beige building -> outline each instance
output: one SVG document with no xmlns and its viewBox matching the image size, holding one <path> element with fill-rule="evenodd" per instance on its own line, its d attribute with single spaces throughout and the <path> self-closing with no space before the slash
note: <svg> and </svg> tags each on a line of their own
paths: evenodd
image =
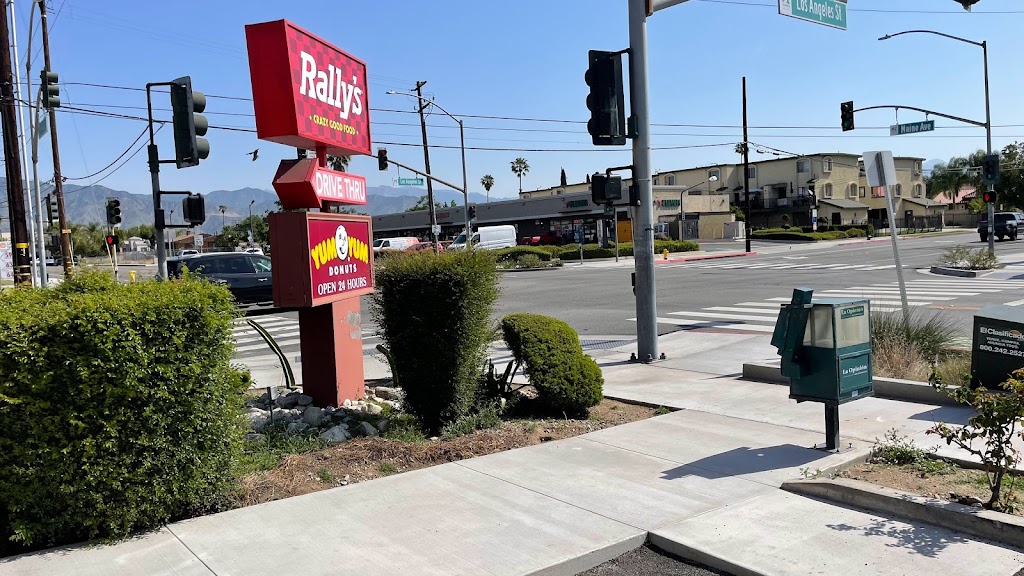
<svg viewBox="0 0 1024 576">
<path fill-rule="evenodd" d="M 815 209 L 820 222 L 843 224 L 881 223 L 887 219 L 887 201 L 883 189 L 870 189 L 863 171 L 863 162 L 859 155 L 842 153 L 818 153 L 809 155 L 750 162 L 749 178 L 751 213 L 748 222 L 755 228 L 779 226 L 785 224 L 809 226 Z M 662 171 L 654 176 L 655 213 L 658 221 L 665 222 L 673 217 L 668 213 L 674 196 L 675 221 L 679 221 L 679 194 L 682 190 L 685 196 L 724 196 L 729 204 L 745 210 L 742 176 L 743 164 L 720 164 L 680 170 Z M 922 168 L 923 157 L 896 157 L 898 184 L 892 188 L 897 220 L 930 216 L 941 218 L 943 205 L 927 198 Z M 523 198 L 534 198 L 590 190 L 587 182 L 521 193 Z M 728 214 L 729 210 L 695 204 L 691 212 L 688 198 L 684 204 L 685 214 L 710 214 Z"/>
</svg>

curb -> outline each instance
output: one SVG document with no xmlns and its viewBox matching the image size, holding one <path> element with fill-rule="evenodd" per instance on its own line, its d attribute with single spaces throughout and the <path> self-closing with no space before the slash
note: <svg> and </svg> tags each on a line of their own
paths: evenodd
<svg viewBox="0 0 1024 576">
<path fill-rule="evenodd" d="M 873 382 L 874 397 L 935 405 L 958 406 L 956 402 L 927 383 L 915 381 L 881 377 L 874 377 Z M 745 379 L 779 385 L 789 385 L 789 379 L 781 374 L 781 368 L 775 365 L 762 363 L 744 363 L 742 374 Z"/>
<path fill-rule="evenodd" d="M 967 270 L 943 267 L 939 266 L 933 266 L 929 269 L 931 274 L 966 278 L 977 278 L 988 274 L 994 271 L 993 269 L 983 270 Z"/>
<path fill-rule="evenodd" d="M 699 549 L 670 539 L 657 534 L 652 530 L 647 538 L 650 544 L 664 551 L 694 562 L 707 566 L 734 576 L 768 576 L 760 571 L 752 568 L 703 551 Z"/>
<path fill-rule="evenodd" d="M 916 494 L 879 486 L 858 480 L 844 479 L 820 480 L 791 480 L 782 484 L 781 489 L 791 493 L 850 506 L 884 514 L 890 514 L 1005 544 L 1016 547 L 1024 547 L 1024 518 L 930 498 Z"/>
<path fill-rule="evenodd" d="M 757 256 L 758 252 L 728 252 L 730 253 L 718 254 L 707 254 L 696 256 L 671 258 L 667 260 L 655 260 L 655 264 L 666 263 L 676 263 L 693 261 L 717 259 L 748 256 Z"/>
<path fill-rule="evenodd" d="M 507 269 L 497 268 L 498 272 L 507 273 L 524 272 L 545 271 L 564 268 L 564 266 L 549 266 L 547 267 L 532 268 L 514 269 Z"/>
</svg>

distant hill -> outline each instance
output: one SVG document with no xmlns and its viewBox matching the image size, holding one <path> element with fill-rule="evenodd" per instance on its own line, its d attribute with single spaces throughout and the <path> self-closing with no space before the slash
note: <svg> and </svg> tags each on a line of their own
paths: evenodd
<svg viewBox="0 0 1024 576">
<path fill-rule="evenodd" d="M 74 223 L 103 223 L 105 219 L 105 205 L 107 197 L 117 197 L 121 202 L 122 222 L 125 227 L 153 223 L 153 207 L 150 192 L 116 190 L 101 185 L 87 186 L 64 184 L 65 204 L 69 220 Z M 248 216 L 251 202 L 252 214 L 260 215 L 276 209 L 277 194 L 273 191 L 255 188 L 243 188 L 235 190 L 217 190 L 204 194 L 207 218 L 199 230 L 209 233 L 217 233 L 222 226 L 239 222 Z M 416 204 L 420 197 L 427 194 L 426 188 L 379 186 L 368 188 L 368 204 L 356 209 L 374 215 L 402 212 Z M 168 220 L 178 224 L 182 223 L 180 196 L 164 196 L 164 205 Z M 449 189 L 434 189 L 435 202 L 449 203 L 454 199 L 459 206 L 463 204 L 463 193 Z M 9 231 L 6 205 L 0 215 L 0 230 Z M 470 192 L 470 203 L 482 203 L 487 200 L 484 194 Z M 0 178 L 0 189 L 7 189 L 4 179 Z M 51 192 L 52 186 L 42 189 L 44 195 Z M 226 208 L 222 215 L 219 210 L 220 205 Z"/>
</svg>

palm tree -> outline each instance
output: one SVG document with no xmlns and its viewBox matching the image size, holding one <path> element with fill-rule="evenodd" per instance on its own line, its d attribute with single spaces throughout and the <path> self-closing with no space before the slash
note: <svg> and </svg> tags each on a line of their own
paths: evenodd
<svg viewBox="0 0 1024 576">
<path fill-rule="evenodd" d="M 350 161 L 350 156 L 339 156 L 327 155 L 327 161 L 328 167 L 333 170 L 342 172 L 346 172 Z"/>
<path fill-rule="evenodd" d="M 966 157 L 953 157 L 947 163 L 939 162 L 933 167 L 928 183 L 928 195 L 933 197 L 940 193 L 945 192 L 950 196 L 954 203 L 960 190 L 965 187 L 974 185 L 976 190 L 980 190 L 980 179 L 979 175 L 981 158 L 985 153 L 978 151 Z"/>
<path fill-rule="evenodd" d="M 560 180 L 560 184 L 563 188 L 567 186 L 567 179 L 566 174 L 564 168 L 561 169 Z"/>
<path fill-rule="evenodd" d="M 487 202 L 489 202 L 489 192 L 494 184 L 494 179 L 492 175 L 486 174 L 481 178 L 480 183 L 485 189 L 487 196 Z"/>
<path fill-rule="evenodd" d="M 516 175 L 519 179 L 519 193 L 522 194 L 522 177 L 529 172 L 529 166 L 527 161 L 525 158 L 519 157 L 511 162 L 511 169 L 514 175 Z"/>
<path fill-rule="evenodd" d="M 228 208 L 228 207 L 224 205 L 220 205 L 218 206 L 218 210 L 222 215 L 222 231 L 226 226 L 226 212 Z"/>
</svg>

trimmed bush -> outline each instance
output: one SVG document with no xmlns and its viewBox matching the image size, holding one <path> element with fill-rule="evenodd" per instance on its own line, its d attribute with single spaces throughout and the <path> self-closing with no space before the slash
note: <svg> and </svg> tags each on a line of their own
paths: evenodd
<svg viewBox="0 0 1024 576">
<path fill-rule="evenodd" d="M 377 270 L 376 281 L 377 289 L 372 298 L 372 312 L 381 329 L 379 334 L 391 356 L 395 383 L 405 391 L 404 409 L 420 419 L 426 429 L 435 433 L 445 425 L 467 415 L 473 407 L 481 369 L 494 328 L 490 317 L 499 293 L 496 265 L 493 252 L 457 250 L 439 254 L 414 254 L 390 260 L 387 266 Z"/>
<path fill-rule="evenodd" d="M 530 269 L 543 267 L 545 265 L 543 260 L 534 254 L 524 254 L 517 259 L 516 263 L 516 267 L 522 269 Z"/>
<path fill-rule="evenodd" d="M 700 248 L 699 244 L 695 242 L 687 240 L 680 241 L 672 240 L 655 240 L 653 244 L 654 252 L 660 254 L 666 248 L 672 253 L 681 252 L 698 251 Z"/>
<path fill-rule="evenodd" d="M 581 413 L 601 402 L 602 396 L 603 377 L 600 368 L 593 359 L 583 354 L 577 333 L 563 321 L 540 315 L 520 313 L 505 316 L 502 321 L 504 338 L 515 359 L 523 364 L 530 383 L 537 389 L 539 402 L 547 410 L 574 414 Z"/>
<path fill-rule="evenodd" d="M 553 255 L 552 251 L 530 246 L 517 246 L 494 251 L 495 257 L 498 262 L 515 262 L 525 255 L 532 255 L 543 261 L 550 261 Z"/>
<path fill-rule="evenodd" d="M 858 228 L 851 228 L 845 231 L 846 236 L 850 238 L 862 237 L 866 237 L 867 233 L 863 230 Z"/>
<path fill-rule="evenodd" d="M 561 251 L 563 247 L 555 245 L 543 245 L 539 246 L 530 247 L 537 250 L 542 250 L 548 253 L 553 256 L 557 256 Z"/>
<path fill-rule="evenodd" d="M 841 231 L 837 231 L 810 233 L 791 231 L 779 231 L 761 230 L 751 233 L 751 238 L 770 240 L 816 241 L 819 240 L 834 240 L 847 238 L 847 234 Z"/>
<path fill-rule="evenodd" d="M 222 507 L 235 488 L 233 466 L 243 434 L 242 393 L 249 379 L 229 366 L 232 353 L 232 321 L 236 311 L 232 297 L 224 287 L 185 276 L 181 281 L 116 285 L 107 274 L 85 272 L 69 278 L 56 289 L 11 290 L 0 293 L 0 329 L 4 342 L 0 355 L 0 554 L 97 538 L 126 536 L 131 532 Z"/>
</svg>

